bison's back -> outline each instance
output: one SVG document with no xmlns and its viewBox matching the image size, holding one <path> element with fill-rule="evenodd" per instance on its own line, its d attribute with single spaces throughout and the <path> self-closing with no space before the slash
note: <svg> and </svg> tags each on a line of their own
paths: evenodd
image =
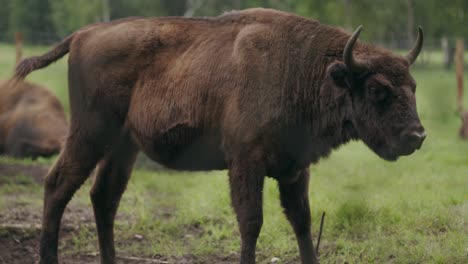
<svg viewBox="0 0 468 264">
<path fill-rule="evenodd" d="M 316 27 L 316 22 L 278 11 L 256 9 L 238 12 L 232 12 L 216 18 L 197 18 L 193 19 L 177 18 L 136 18 L 92 26 L 77 33 L 72 42 L 69 61 L 71 105 L 72 114 L 82 111 L 84 106 L 116 114 L 126 121 L 146 153 L 168 165 L 183 157 L 192 157 L 197 153 L 212 153 L 205 164 L 218 164 L 223 167 L 221 142 L 244 142 L 253 140 L 282 114 L 282 94 L 289 81 L 287 71 L 294 69 L 288 66 L 297 59 L 299 52 L 292 31 L 298 23 L 309 23 Z"/>
</svg>

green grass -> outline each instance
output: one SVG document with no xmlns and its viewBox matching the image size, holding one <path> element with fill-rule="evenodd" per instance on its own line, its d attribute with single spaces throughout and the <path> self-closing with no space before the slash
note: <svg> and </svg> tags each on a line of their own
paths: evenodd
<svg viewBox="0 0 468 264">
<path fill-rule="evenodd" d="M 413 69 L 414 76 L 418 83 L 417 95 L 420 117 L 427 130 L 428 137 L 422 149 L 413 155 L 402 158 L 394 164 L 381 160 L 361 143 L 355 142 L 342 147 L 328 158 L 311 167 L 310 197 L 312 208 L 314 234 L 317 230 L 321 211 L 327 211 L 321 255 L 322 263 L 441 263 L 468 263 L 468 143 L 457 138 L 460 122 L 454 113 L 456 96 L 454 72 L 440 69 L 439 60 L 433 60 L 430 64 Z M 119 253 L 150 256 L 159 255 L 172 256 L 193 255 L 208 261 L 212 255 L 228 255 L 239 250 L 240 241 L 234 214 L 230 206 L 227 175 L 225 171 L 188 173 L 163 170 L 155 171 L 136 169 L 124 195 L 119 212 L 120 217 L 116 224 L 117 249 Z M 264 225 L 259 239 L 257 259 L 261 263 L 265 263 L 274 256 L 278 257 L 285 263 L 297 259 L 298 254 L 294 235 L 280 209 L 277 186 L 273 180 L 267 179 L 265 187 Z M 33 73 L 29 79 L 49 87 L 68 105 L 66 98 L 66 65 L 64 59 L 48 68 Z M 97 251 L 96 233 L 92 228 L 85 228 L 73 236 L 73 252 Z M 0 45 L 0 77 L 6 77 L 4 69 L 12 69 L 13 53 L 12 46 Z M 88 195 L 90 181 L 77 194 L 72 202 L 90 206 Z M 0 195 L 4 195 L 14 189 L 11 183 L 0 187 Z M 27 48 L 25 54 L 33 55 L 43 52 L 45 48 Z M 19 161 L 1 158 L 0 163 L 10 162 L 31 163 L 27 160 Z M 49 164 L 52 159 L 41 159 L 40 163 Z M 30 184 L 18 188 L 40 188 Z M 143 240 L 134 239 L 135 234 L 143 235 Z M 41 200 L 41 195 L 33 193 L 34 197 Z M 433 58 L 441 57 L 436 53 Z"/>
</svg>

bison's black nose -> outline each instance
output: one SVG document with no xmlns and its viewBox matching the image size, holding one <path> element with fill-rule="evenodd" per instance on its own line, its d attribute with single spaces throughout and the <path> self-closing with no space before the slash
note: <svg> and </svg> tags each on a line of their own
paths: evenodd
<svg viewBox="0 0 468 264">
<path fill-rule="evenodd" d="M 402 134 L 402 139 L 405 145 L 406 143 L 407 147 L 410 147 L 414 149 L 420 149 L 424 140 L 425 140 L 426 136 L 426 134 L 424 130 L 425 129 L 420 126 L 415 129 L 408 130 L 408 131 Z"/>
</svg>

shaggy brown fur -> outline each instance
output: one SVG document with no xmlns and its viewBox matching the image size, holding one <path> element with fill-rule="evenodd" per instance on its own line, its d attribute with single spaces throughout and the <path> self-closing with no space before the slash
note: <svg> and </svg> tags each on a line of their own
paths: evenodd
<svg viewBox="0 0 468 264">
<path fill-rule="evenodd" d="M 24 60 L 17 68 L 16 79 L 22 79 L 31 71 L 46 66 L 69 52 L 69 85 L 71 112 L 71 126 L 64 150 L 46 179 L 41 249 L 41 263 L 56 263 L 59 224 L 64 210 L 72 195 L 89 176 L 91 171 L 98 165 L 97 175 L 91 194 L 99 237 L 101 263 L 115 263 L 113 236 L 113 222 L 120 198 L 126 186 L 137 152 L 141 150 L 153 159 L 171 168 L 186 170 L 228 169 L 232 203 L 238 219 L 242 242 L 241 263 L 254 263 L 256 242 L 262 225 L 262 194 L 264 177 L 268 175 L 278 180 L 282 206 L 296 234 L 302 263 L 318 263 L 310 233 L 310 213 L 308 197 L 309 165 L 330 153 L 332 149 L 354 139 L 361 139 L 380 156 L 391 161 L 411 153 L 421 146 L 423 130 L 416 111 L 415 98 L 415 81 L 410 77 L 408 60 L 377 47 L 356 43 L 354 55 L 370 67 L 356 73 L 342 61 L 344 47 L 351 35 L 339 29 L 321 24 L 317 21 L 278 11 L 265 9 L 250 9 L 228 13 L 216 18 L 135 18 L 90 26 L 76 32 L 45 55 Z"/>
<path fill-rule="evenodd" d="M 66 135 L 68 128 L 64 110 L 58 99 L 49 91 L 45 88 L 28 82 L 21 81 L 16 83 L 5 81 L 0 84 L 0 154 L 8 155 L 16 157 L 30 157 L 34 159 L 40 156 L 50 156 L 59 152 Z"/>
</svg>

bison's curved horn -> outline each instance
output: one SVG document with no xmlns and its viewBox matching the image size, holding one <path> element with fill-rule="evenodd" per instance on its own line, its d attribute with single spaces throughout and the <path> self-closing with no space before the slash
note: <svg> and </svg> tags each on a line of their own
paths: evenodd
<svg viewBox="0 0 468 264">
<path fill-rule="evenodd" d="M 423 44 L 424 37 L 423 36 L 423 31 L 421 26 L 419 26 L 418 30 L 418 34 L 416 42 L 411 50 L 406 57 L 406 58 L 410 64 L 410 65 L 414 63 L 420 52 L 422 48 Z"/>
<path fill-rule="evenodd" d="M 350 71 L 355 72 L 359 72 L 364 70 L 367 68 L 365 62 L 358 60 L 353 56 L 353 49 L 359 35 L 362 29 L 362 25 L 360 25 L 352 35 L 345 45 L 343 56 L 343 60 Z"/>
</svg>

